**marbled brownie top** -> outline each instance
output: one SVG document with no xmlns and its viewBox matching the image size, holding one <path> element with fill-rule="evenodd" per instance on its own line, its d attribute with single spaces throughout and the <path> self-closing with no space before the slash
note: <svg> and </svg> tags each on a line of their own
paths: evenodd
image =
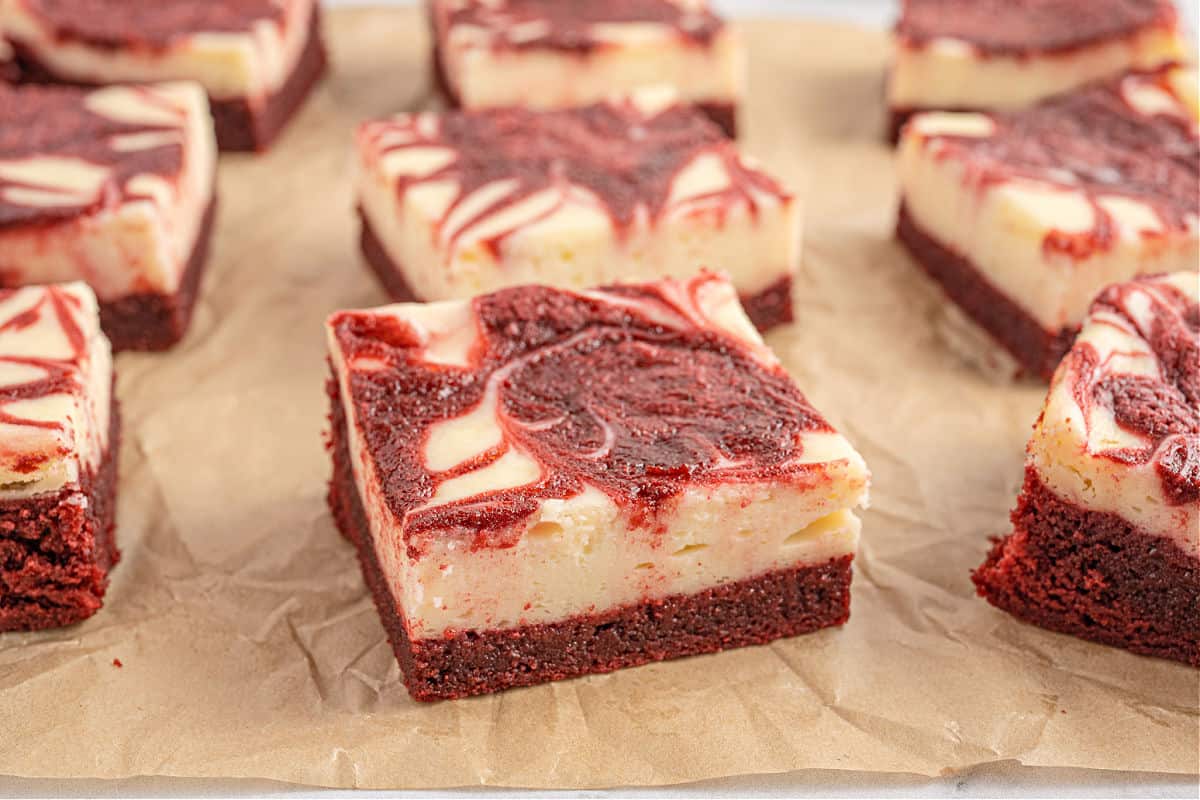
<svg viewBox="0 0 1200 800">
<path fill-rule="evenodd" d="M 1017 181 L 1053 189 L 1055 229 L 1043 244 L 1046 250 L 1080 259 L 1111 247 L 1124 226 L 1155 233 L 1195 232 L 1200 225 L 1200 123 L 1197 116 L 1195 72 L 1173 66 L 1098 83 L 1048 100 L 1032 108 L 1014 112 L 955 116 L 957 131 L 937 129 L 940 115 L 931 115 L 927 124 L 918 116 L 913 129 L 919 133 L 926 124 L 930 129 L 929 141 L 940 158 L 964 161 L 968 183 L 985 186 Z"/>
<path fill-rule="evenodd" d="M 535 111 L 519 108 L 459 112 L 403 114 L 389 120 L 367 123 L 359 131 L 359 145 L 366 163 L 393 177 L 401 194 L 419 185 L 454 185 L 455 193 L 438 224 L 440 237 L 451 246 L 459 240 L 486 240 L 497 253 L 504 238 L 573 204 L 600 205 L 620 232 L 639 221 L 652 221 L 690 209 L 747 206 L 752 210 L 764 203 L 780 204 L 791 198 L 790 193 L 741 154 L 719 129 L 693 108 L 669 103 L 658 108 L 647 105 L 650 92 L 636 98 L 561 111 Z"/>
<path fill-rule="evenodd" d="M 964 42 L 985 55 L 1024 55 L 1065 51 L 1131 35 L 1149 26 L 1173 27 L 1178 15 L 1170 0 L 905 0 L 896 31 L 907 45 L 922 46 L 938 39 L 952 39 Z"/>
<path fill-rule="evenodd" d="M 308 2 L 312 0 L 155 0 L 9 0 L 53 32 L 60 40 L 110 48 L 132 47 L 165 48 L 188 36 L 200 33 L 250 32 L 259 22 L 270 22 L 283 26 L 289 3 Z"/>
<path fill-rule="evenodd" d="M 156 199 L 147 177 L 174 181 L 183 168 L 189 121 L 188 90 L 177 87 L 113 87 L 91 90 L 57 87 L 16 87 L 0 84 L 0 228 L 60 219 L 133 198 Z"/>
<path fill-rule="evenodd" d="M 1095 301 L 1081 337 L 1069 357 L 1070 392 L 1088 424 L 1089 451 L 1125 465 L 1153 463 L 1162 481 L 1162 494 L 1170 506 L 1200 502 L 1200 287 L 1200 273 L 1178 273 L 1170 276 L 1145 278 L 1107 288 Z"/>
<path fill-rule="evenodd" d="M 75 283 L 46 287 L 0 290 L 0 495 L 7 497 L 32 491 L 51 491 L 79 478 L 81 469 L 96 468 L 107 442 L 110 388 L 112 379 L 111 356 L 100 330 L 95 296 L 85 284 Z"/>
<path fill-rule="evenodd" d="M 820 482 L 831 437 L 843 441 L 807 401 L 746 320 L 730 283 L 706 272 L 689 281 L 619 286 L 585 292 L 529 287 L 504 290 L 472 300 L 337 313 L 330 319 L 331 345 L 367 450 L 383 480 L 382 492 L 412 549 L 423 534 L 461 531 L 478 546 L 507 546 L 512 532 L 546 500 L 571 498 L 590 486 L 605 492 L 636 526 L 655 529 L 657 519 L 686 488 L 752 482 Z"/>
<path fill-rule="evenodd" d="M 517 49 L 536 48 L 579 51 L 593 50 L 620 37 L 619 27 L 634 24 L 651 24 L 669 28 L 686 41 L 708 45 L 725 24 L 710 8 L 707 0 L 558 0 L 433 0 L 451 26 L 468 26 L 486 32 L 492 46 Z"/>
</svg>

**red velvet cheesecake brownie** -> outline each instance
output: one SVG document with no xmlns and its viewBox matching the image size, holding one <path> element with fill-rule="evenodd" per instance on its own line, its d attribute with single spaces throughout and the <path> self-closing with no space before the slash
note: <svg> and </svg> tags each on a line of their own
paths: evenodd
<svg viewBox="0 0 1200 800">
<path fill-rule="evenodd" d="M 932 113 L 916 116 L 903 135 L 898 166 L 902 198 L 898 234 L 916 260 L 940 285 L 954 305 L 950 314 L 952 344 L 1013 370 L 1048 379 L 1071 342 L 1092 298 L 1106 285 L 1144 274 L 1194 269 L 1200 260 L 1200 142 L 1195 71 L 1167 67 L 1155 72 L 1131 74 L 1048 100 L 1031 109 L 1010 113 Z"/>
<path fill-rule="evenodd" d="M 744 73 L 742 44 L 735 30 L 713 12 L 707 0 L 611 0 L 599 3 L 588 0 L 428 0 L 435 43 L 434 59 L 437 83 L 452 105 L 470 109 L 518 106 L 553 109 L 593 104 L 614 95 L 662 85 L 675 90 L 683 101 L 699 106 L 730 135 L 734 135 Z"/>
<path fill-rule="evenodd" d="M 209 92 L 220 148 L 228 150 L 265 150 L 297 110 L 325 69 L 326 57 L 319 33 L 317 0 L 153 0 L 0 0 L 0 32 L 14 51 L 22 80 L 86 85 L 135 84 L 168 81 L 197 81 Z"/>
<path fill-rule="evenodd" d="M 110 569 L 119 558 L 114 536 L 114 521 L 119 423 L 113 391 L 112 351 L 100 330 L 96 297 L 84 283 L 0 290 L 0 631 L 29 630 L 72 624 L 89 617 L 101 607 Z"/>
<path fill-rule="evenodd" d="M 752 644 L 842 624 L 848 617 L 851 568 L 860 526 L 853 510 L 867 499 L 868 472 L 859 454 L 808 403 L 744 315 L 734 289 L 725 279 L 705 272 L 690 279 L 580 291 L 526 285 L 467 300 L 336 313 L 328 321 L 333 474 L 329 499 L 337 524 L 358 548 L 363 570 L 414 698 L 454 698 Z"/>
<path fill-rule="evenodd" d="M 538 283 L 576 289 L 613 282 L 691 276 L 701 264 L 729 272 L 753 320 L 761 329 L 792 320 L 791 283 L 799 258 L 800 208 L 793 195 L 736 150 L 736 145 L 694 109 L 676 104 L 670 92 L 648 91 L 620 100 L 570 110 L 534 111 L 522 108 L 407 114 L 363 125 L 358 133 L 360 203 L 364 253 L 395 300 L 441 300 L 472 296 L 507 286 Z"/>
<path fill-rule="evenodd" d="M 1111 286 L 1098 297 L 1074 346 L 1060 365 L 1028 448 L 1025 485 L 1013 515 L 1014 532 L 996 545 L 974 577 L 979 593 L 996 606 L 1037 625 L 1145 654 L 1200 664 L 1200 304 L 1200 272 L 1192 271 Z"/>
<path fill-rule="evenodd" d="M 1180 29 L 1177 12 L 1170 0 L 904 0 L 895 33 L 895 60 L 889 77 L 888 94 L 893 142 L 908 117 L 921 110 L 1010 111 L 1029 106 L 1035 102 L 1129 70 L 1147 70 L 1188 59 L 1189 50 Z"/>
<path fill-rule="evenodd" d="M 86 280 L 99 297 L 103 327 L 117 349 L 165 349 L 182 337 L 189 322 L 207 252 L 214 204 L 215 145 L 206 96 L 197 84 L 93 88 L 0 85 L 0 287 Z"/>
</svg>

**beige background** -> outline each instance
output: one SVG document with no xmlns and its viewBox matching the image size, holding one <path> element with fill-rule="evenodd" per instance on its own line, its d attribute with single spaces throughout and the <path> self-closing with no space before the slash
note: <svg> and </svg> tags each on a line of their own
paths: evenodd
<svg viewBox="0 0 1200 800">
<path fill-rule="evenodd" d="M 378 304 L 384 299 L 356 255 L 348 179 L 350 134 L 357 120 L 426 102 L 426 37 L 414 14 L 339 10 L 329 21 L 337 70 L 276 150 L 264 157 L 224 159 L 219 236 L 195 326 L 185 345 L 165 356 L 122 356 L 120 391 L 126 410 L 120 537 L 125 554 L 104 612 L 81 626 L 46 634 L 0 636 L 0 774 L 40 777 L 210 776 L 263 778 L 342 787 L 643 785 L 810 768 L 935 775 L 991 762 L 1189 774 L 1200 773 L 1197 672 L 1021 626 L 974 597 L 968 575 L 1005 521 L 1020 480 L 1021 451 L 1044 389 L 991 385 L 947 356 L 931 330 L 936 296 L 890 239 L 894 193 L 890 152 L 879 143 L 884 37 L 844 26 L 747 23 L 754 60 L 746 146 L 807 196 L 808 228 L 797 324 L 769 339 L 811 398 L 859 446 L 875 473 L 875 490 L 855 579 L 853 619 L 845 628 L 781 643 L 454 703 L 420 707 L 407 697 L 349 546 L 336 535 L 324 505 L 322 318 L 334 308 Z"/>
</svg>

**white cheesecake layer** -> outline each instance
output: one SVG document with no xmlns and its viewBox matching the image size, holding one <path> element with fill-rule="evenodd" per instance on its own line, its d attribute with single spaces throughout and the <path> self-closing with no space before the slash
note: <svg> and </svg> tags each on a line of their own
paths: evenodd
<svg viewBox="0 0 1200 800">
<path fill-rule="evenodd" d="M 1134 69 L 1151 69 L 1167 63 L 1189 61 L 1189 48 L 1180 33 L 1172 28 L 1154 26 L 1137 31 L 1128 37 L 1077 48 L 1066 52 L 1006 56 L 981 53 L 968 42 L 951 38 L 937 39 L 923 46 L 901 40 L 896 43 L 894 63 L 888 79 L 888 102 L 893 109 L 946 109 L 1013 110 L 1093 81 Z"/>
<path fill-rule="evenodd" d="M 252 106 L 261 105 L 293 73 L 308 39 L 312 18 L 316 11 L 315 0 L 277 0 L 286 11 L 282 22 L 263 18 L 242 31 L 181 31 L 168 47 L 115 48 L 62 39 L 39 16 L 26 8 L 22 0 L 0 0 L 0 27 L 8 37 L 33 53 L 38 61 L 57 76 L 86 84 L 141 83 L 190 80 L 202 84 L 213 100 L 246 99 Z"/>
<path fill-rule="evenodd" d="M 416 295 L 426 301 L 468 297 L 506 287 L 534 283 L 571 288 L 692 275 L 701 265 L 726 272 L 743 296 L 755 295 L 796 272 L 800 258 L 801 212 L 799 200 L 788 192 L 765 192 L 731 174 L 724 162 L 707 151 L 701 152 L 675 177 L 666 208 L 654 219 L 645 205 L 629 227 L 619 229 L 603 203 L 585 187 L 564 181 L 515 205 L 503 206 L 504 199 L 519 189 L 515 182 L 497 181 L 481 188 L 451 212 L 462 186 L 450 172 L 445 178 L 435 173 L 456 161 L 454 149 L 437 143 L 387 152 L 396 139 L 378 137 L 378 126 L 394 126 L 400 136 L 409 127 L 436 126 L 436 115 L 424 114 L 365 126 L 359 137 L 358 199 L 364 216 Z M 727 197 L 731 186 L 747 192 L 752 202 Z M 761 172 L 750 160 L 739 156 L 736 162 L 745 169 Z M 497 234 L 503 234 L 498 250 L 491 245 Z M 732 143 L 721 143 L 721 152 L 732 152 Z"/>
<path fill-rule="evenodd" d="M 614 95 L 661 85 L 671 86 L 684 102 L 737 104 L 742 95 L 745 58 L 740 37 L 731 27 L 719 32 L 710 46 L 700 47 L 682 40 L 670 27 L 642 23 L 611 26 L 604 47 L 585 54 L 538 48 L 514 50 L 493 47 L 485 29 L 459 25 L 449 30 L 440 51 L 448 83 L 462 107 L 470 109 L 519 105 L 547 109 L 572 107 L 597 102 Z"/>
<path fill-rule="evenodd" d="M 1118 426 L 1111 408 L 1100 402 L 1079 402 L 1079 397 L 1092 398 L 1091 387 L 1110 375 L 1144 376 L 1156 381 L 1163 380 L 1161 364 L 1142 332 L 1152 331 L 1153 294 L 1171 285 L 1195 301 L 1200 299 L 1200 273 L 1193 269 L 1136 285 L 1124 305 L 1137 324 L 1104 308 L 1094 313 L 1085 324 L 1074 347 L 1092 346 L 1100 361 L 1096 371 L 1080 371 L 1080 361 L 1070 356 L 1063 362 L 1051 386 L 1044 412 L 1037 424 L 1028 447 L 1028 460 L 1044 483 L 1054 494 L 1090 510 L 1117 514 L 1151 534 L 1174 540 L 1184 551 L 1200 557 L 1200 503 L 1172 505 L 1167 502 L 1153 456 L 1144 463 L 1128 464 L 1114 458 L 1116 450 L 1153 448 L 1155 456 L 1162 449 L 1170 446 L 1174 436 L 1158 442 Z"/>
<path fill-rule="evenodd" d="M 989 283 L 1020 305 L 1050 334 L 1080 323 L 1097 291 L 1104 286 L 1143 274 L 1193 269 L 1200 260 L 1200 219 L 1190 218 L 1187 231 L 1168 231 L 1152 207 L 1116 192 L 1096 199 L 1116 225 L 1116 236 L 1110 247 L 1098 249 L 1083 259 L 1044 247 L 1052 233 L 1085 234 L 1095 229 L 1098 221 L 1093 203 L 1085 193 L 1068 185 L 1023 178 L 995 181 L 968 160 L 949 157 L 943 136 L 990 136 L 994 125 L 986 115 L 965 113 L 930 113 L 917 116 L 904 134 L 898 153 L 898 172 L 902 198 L 913 220 L 926 233 L 948 249 L 966 258 Z"/>
<path fill-rule="evenodd" d="M 396 519 L 379 491 L 379 476 L 355 421 L 348 376 L 372 364 L 348 364 L 330 329 L 330 351 L 347 415 L 354 474 L 368 516 L 375 551 L 413 639 L 437 637 L 451 630 L 489 630 L 552 622 L 673 595 L 689 594 L 782 569 L 821 564 L 856 553 L 860 524 L 852 510 L 866 504 L 869 475 L 862 458 L 839 433 L 805 433 L 801 458 L 786 467 L 787 478 L 686 488 L 676 504 L 660 512 L 661 530 L 634 526 L 608 495 L 591 486 L 567 500 L 546 500 L 523 524 L 512 546 L 472 548 L 453 532 L 422 534 L 420 552 L 406 545 L 403 519 Z M 374 311 L 409 322 L 426 344 L 426 360 L 434 364 L 465 364 L 475 339 L 474 318 L 467 300 L 425 305 L 394 305 Z M 465 416 L 440 423 L 427 435 L 425 456 L 430 468 L 451 468 L 492 447 L 503 438 L 496 419 L 496 394 L 488 391 L 478 407 Z M 765 364 L 778 364 L 741 309 L 733 287 L 707 274 L 694 280 L 711 282 L 696 292 L 681 290 L 675 296 L 692 320 L 740 339 Z M 421 512 L 442 504 L 493 491 L 532 484 L 542 476 L 536 459 L 514 448 L 497 463 L 443 483 Z M 664 325 L 680 323 L 664 317 Z"/>
<path fill-rule="evenodd" d="M 155 130 L 113 138 L 108 144 L 117 157 L 172 142 L 183 146 L 183 167 L 177 175 L 141 174 L 118 186 L 114 180 L 113 167 L 45 153 L 18 160 L 0 160 L 0 177 L 20 186 L 0 187 L 1 199 L 12 204 L 64 211 L 64 219 L 58 223 L 0 228 L 0 270 L 9 284 L 51 283 L 84 280 L 107 302 L 137 292 L 173 293 L 177 288 L 199 237 L 201 224 L 214 196 L 216 146 L 207 98 L 198 84 L 182 83 L 142 87 L 106 87 L 80 96 L 85 110 L 135 125 L 143 124 Z M 71 208 L 90 209 L 71 214 Z"/>
<path fill-rule="evenodd" d="M 83 283 L 0 291 L 0 386 L 9 391 L 53 376 L 60 369 L 67 379 L 60 391 L 32 392 L 32 396 L 0 403 L 0 499 L 15 499 L 53 491 L 78 482 L 83 471 L 96 471 L 108 446 L 113 370 L 110 344 L 100 330 L 96 295 Z M 78 331 L 80 345 L 77 349 L 71 331 Z"/>
</svg>

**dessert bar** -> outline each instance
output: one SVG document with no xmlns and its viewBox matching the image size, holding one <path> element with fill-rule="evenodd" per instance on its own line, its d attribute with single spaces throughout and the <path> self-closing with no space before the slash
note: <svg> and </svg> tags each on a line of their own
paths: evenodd
<svg viewBox="0 0 1200 800">
<path fill-rule="evenodd" d="M 365 576 L 413 696 L 422 700 L 460 697 L 747 645 L 843 624 L 849 615 L 851 566 L 861 525 L 853 510 L 867 500 L 868 473 L 861 457 L 806 400 L 746 318 L 731 283 L 709 272 L 692 278 L 580 291 L 531 286 L 506 289 L 474 299 L 335 313 L 329 321 L 332 476 L 329 501 L 340 530 L 357 546 Z"/>
<path fill-rule="evenodd" d="M 744 56 L 738 32 L 713 12 L 707 0 L 623 0 L 619 2 L 589 2 L 578 0 L 429 0 L 429 11 L 435 44 L 434 56 L 437 84 L 452 105 L 470 109 L 517 106 L 550 109 L 587 105 L 640 89 L 663 86 L 674 89 L 685 102 L 699 106 L 730 135 L 735 135 L 744 73 Z"/>
<path fill-rule="evenodd" d="M 11 286 L 86 280 L 99 297 L 103 327 L 116 349 L 157 350 L 167 348 L 183 336 L 190 320 L 207 254 L 214 209 L 215 146 L 206 95 L 196 83 L 94 89 L 0 85 L 0 286 Z"/>
<path fill-rule="evenodd" d="M 1040 100 L 1126 71 L 1154 69 L 1173 62 L 1187 61 L 1190 50 L 1180 28 L 1178 15 L 1171 0 L 904 0 L 895 33 L 895 57 L 888 81 L 891 138 L 895 142 L 905 121 L 914 113 L 924 110 L 1008 111 L 1026 107 Z"/>
<path fill-rule="evenodd" d="M 431 301 L 473 296 L 507 286 L 536 283 L 576 289 L 613 282 L 691 276 L 702 265 L 729 273 L 760 330 L 792 320 L 791 283 L 799 261 L 800 211 L 798 200 L 694 109 L 676 103 L 671 92 L 646 91 L 627 98 L 571 110 L 535 111 L 521 108 L 406 114 L 361 126 L 358 136 L 359 177 L 358 200 L 362 217 L 364 254 L 394 299 Z"/>
<path fill-rule="evenodd" d="M 0 290 L 0 631 L 31 630 L 72 624 L 91 616 L 101 607 L 110 570 L 119 558 L 114 535 L 117 459 L 120 427 L 113 390 L 113 373 L 110 346 L 100 331 L 96 299 L 82 282 L 52 286 Z"/>
<path fill-rule="evenodd" d="M 316 0 L 155 0 L 149 3 L 126 0 L 0 0 L 0 32 L 15 55 L 21 80 L 96 86 L 190 80 L 202 84 L 210 97 L 219 143 L 223 150 L 262 150 L 269 146 L 303 102 L 325 69 L 326 58 L 319 30 L 319 10 Z"/>
<path fill-rule="evenodd" d="M 1073 338 L 1092 299 L 1103 286 L 1145 274 L 1195 269 L 1200 260 L 1200 142 L 1195 71 L 1166 67 L 1153 72 L 1131 74 L 1050 99 L 1030 109 L 1009 113 L 932 113 L 916 116 L 903 134 L 898 165 L 902 198 L 897 235 L 918 263 L 939 284 L 953 305 L 947 327 L 952 344 L 974 359 L 1017 372 L 1048 379 Z"/>
<path fill-rule="evenodd" d="M 1200 273 L 1194 270 L 1108 287 L 1096 301 L 1074 346 L 1059 368 L 1028 448 L 1024 488 L 1012 516 L 1014 532 L 996 545 L 974 577 L 979 593 L 998 607 L 1036 625 L 1149 655 L 1200 665 L 1200 428 Z"/>
</svg>

